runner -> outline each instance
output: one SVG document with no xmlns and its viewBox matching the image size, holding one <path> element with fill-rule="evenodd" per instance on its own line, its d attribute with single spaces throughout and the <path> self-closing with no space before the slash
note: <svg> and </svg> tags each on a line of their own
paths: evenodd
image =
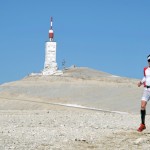
<svg viewBox="0 0 150 150">
<path fill-rule="evenodd" d="M 150 100 L 150 55 L 148 55 L 147 58 L 148 63 L 148 67 L 145 67 L 144 70 L 144 76 L 142 80 L 138 83 L 138 87 L 141 87 L 139 86 L 144 85 L 144 89 L 142 98 L 141 103 L 141 124 L 139 128 L 138 127 L 137 131 L 141 132 L 145 129 L 146 129 L 145 121 L 146 109 L 147 102 Z"/>
</svg>

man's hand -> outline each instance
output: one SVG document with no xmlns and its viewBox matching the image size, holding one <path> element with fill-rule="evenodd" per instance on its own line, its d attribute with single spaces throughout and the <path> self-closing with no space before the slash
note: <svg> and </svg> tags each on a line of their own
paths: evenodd
<svg viewBox="0 0 150 150">
<path fill-rule="evenodd" d="M 142 81 L 138 82 L 138 87 L 139 87 L 143 84 L 140 82 Z"/>
</svg>

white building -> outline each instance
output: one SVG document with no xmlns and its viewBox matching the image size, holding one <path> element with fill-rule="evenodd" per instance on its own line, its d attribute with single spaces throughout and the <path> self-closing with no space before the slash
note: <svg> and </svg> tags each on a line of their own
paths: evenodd
<svg viewBox="0 0 150 150">
<path fill-rule="evenodd" d="M 55 41 L 54 43 L 54 33 L 52 27 L 52 16 L 51 19 L 51 27 L 49 31 L 49 42 L 48 40 L 45 44 L 45 59 L 44 68 L 42 72 L 42 75 L 60 75 L 64 73 L 60 70 L 58 70 L 56 59 L 56 47 L 57 45 Z"/>
</svg>

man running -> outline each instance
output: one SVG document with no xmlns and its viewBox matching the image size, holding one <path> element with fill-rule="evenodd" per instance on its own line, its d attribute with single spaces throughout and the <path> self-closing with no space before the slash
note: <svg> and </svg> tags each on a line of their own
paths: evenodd
<svg viewBox="0 0 150 150">
<path fill-rule="evenodd" d="M 148 55 L 147 58 L 148 63 L 148 67 L 145 67 L 144 70 L 144 76 L 142 80 L 138 83 L 138 87 L 141 87 L 139 86 L 144 85 L 144 89 L 142 98 L 141 103 L 141 124 L 139 128 L 138 127 L 137 131 L 141 132 L 145 129 L 146 129 L 145 121 L 146 109 L 147 102 L 150 100 L 150 55 Z"/>
</svg>

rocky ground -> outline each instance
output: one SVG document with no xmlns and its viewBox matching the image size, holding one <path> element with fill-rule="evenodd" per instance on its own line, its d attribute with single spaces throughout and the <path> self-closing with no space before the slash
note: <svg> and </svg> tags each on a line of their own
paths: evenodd
<svg viewBox="0 0 150 150">
<path fill-rule="evenodd" d="M 105 112 L 89 110 L 85 110 L 76 108 L 66 108 L 62 106 L 52 106 L 50 110 L 34 110 L 36 111 L 26 110 L 22 111 L 18 110 L 0 111 L 0 150 L 102 150 L 111 150 L 109 149 L 118 150 L 125 150 L 129 149 L 136 150 L 146 150 L 150 149 L 150 124 L 148 121 L 150 118 L 149 114 L 146 116 L 147 122 L 147 128 L 144 132 L 140 133 L 136 131 L 137 127 L 139 126 L 140 120 L 140 116 L 133 114 L 121 114 Z"/>
<path fill-rule="evenodd" d="M 74 68 L 66 70 L 62 76 L 29 76 L 19 81 L 17 81 L 0 85 L 0 150 L 129 150 L 150 150 L 150 105 L 147 106 L 147 117 L 146 115 L 147 128 L 144 132 L 140 133 L 136 131 L 140 123 L 140 101 L 142 94 L 144 88 L 137 88 L 137 82 L 140 80 L 120 77 L 90 69 L 80 67 L 82 68 Z M 96 108 L 97 110 L 79 108 L 67 107 L 64 105 L 71 106 L 82 106 L 85 108 Z"/>
</svg>

